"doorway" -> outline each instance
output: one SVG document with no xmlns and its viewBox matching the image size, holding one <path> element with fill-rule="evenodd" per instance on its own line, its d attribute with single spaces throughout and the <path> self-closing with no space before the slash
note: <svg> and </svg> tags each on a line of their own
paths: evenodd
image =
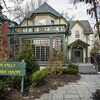
<svg viewBox="0 0 100 100">
<path fill-rule="evenodd" d="M 72 62 L 75 63 L 83 63 L 83 48 L 79 47 L 80 48 L 73 48 L 72 51 Z"/>
</svg>

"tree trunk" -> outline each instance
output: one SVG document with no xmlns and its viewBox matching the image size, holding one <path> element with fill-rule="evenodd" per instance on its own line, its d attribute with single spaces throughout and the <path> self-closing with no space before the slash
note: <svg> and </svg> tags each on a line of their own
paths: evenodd
<svg viewBox="0 0 100 100">
<path fill-rule="evenodd" d="M 99 37 L 100 40 L 100 32 L 99 26 L 98 22 L 99 24 L 98 20 L 97 9 L 97 7 L 95 1 L 96 0 L 93 0 L 94 10 L 96 21 L 97 33 Z"/>
</svg>

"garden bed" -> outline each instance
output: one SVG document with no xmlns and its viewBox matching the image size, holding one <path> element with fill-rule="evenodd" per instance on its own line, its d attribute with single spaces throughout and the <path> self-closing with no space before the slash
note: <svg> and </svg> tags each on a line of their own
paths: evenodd
<svg viewBox="0 0 100 100">
<path fill-rule="evenodd" d="M 65 74 L 62 74 L 62 75 L 54 77 L 53 78 L 49 76 L 47 78 L 45 84 L 37 87 L 29 86 L 24 89 L 24 93 L 22 93 L 19 91 L 15 89 L 12 89 L 8 91 L 3 99 L 0 99 L 1 100 L 35 100 L 36 98 L 40 98 L 41 95 L 45 93 L 50 93 L 48 92 L 52 89 L 53 90 L 58 89 L 56 88 L 67 84 L 69 83 L 67 82 L 75 82 L 80 79 L 80 75 L 76 74 L 78 75 Z"/>
</svg>

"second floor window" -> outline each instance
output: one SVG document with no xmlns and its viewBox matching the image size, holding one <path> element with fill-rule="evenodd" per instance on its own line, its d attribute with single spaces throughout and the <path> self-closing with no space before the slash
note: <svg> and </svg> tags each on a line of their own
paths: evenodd
<svg viewBox="0 0 100 100">
<path fill-rule="evenodd" d="M 80 38 L 79 30 L 76 30 L 75 33 L 75 38 Z"/>
<path fill-rule="evenodd" d="M 44 18 L 40 19 L 39 20 L 39 25 L 46 25 L 46 19 Z"/>
<path fill-rule="evenodd" d="M 51 21 L 51 25 L 54 25 L 54 21 L 52 19 Z"/>
</svg>

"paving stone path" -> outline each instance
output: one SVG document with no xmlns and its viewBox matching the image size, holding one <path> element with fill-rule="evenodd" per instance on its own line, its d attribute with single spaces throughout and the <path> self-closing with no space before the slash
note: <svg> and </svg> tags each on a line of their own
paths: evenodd
<svg viewBox="0 0 100 100">
<path fill-rule="evenodd" d="M 93 97 L 92 93 L 93 93 L 97 90 L 95 89 L 100 89 L 100 75 L 81 75 L 81 79 L 78 81 L 73 83 L 71 82 L 67 85 L 62 86 L 64 87 L 58 87 L 58 89 L 56 90 L 49 90 L 51 91 L 47 94 L 43 94 L 40 99 L 34 99 L 37 100 L 93 100 L 92 96 Z"/>
</svg>

